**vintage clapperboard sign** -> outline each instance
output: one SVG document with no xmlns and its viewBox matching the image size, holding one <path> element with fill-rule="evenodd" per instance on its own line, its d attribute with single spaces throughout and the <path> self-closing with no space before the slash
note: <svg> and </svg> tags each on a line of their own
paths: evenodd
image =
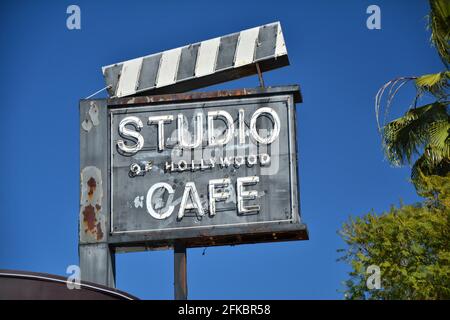
<svg viewBox="0 0 450 320">
<path fill-rule="evenodd" d="M 80 177 L 81 181 L 80 212 L 80 260 L 87 270 L 99 259 L 107 277 L 113 278 L 114 266 L 113 252 L 122 252 L 172 247 L 175 241 L 182 241 L 186 247 L 192 247 L 308 239 L 307 229 L 300 219 L 297 163 L 298 157 L 296 138 L 296 103 L 302 102 L 298 85 L 208 92 L 176 93 L 256 73 L 256 64 L 264 71 L 288 64 L 286 48 L 279 22 L 106 67 L 103 71 L 112 98 L 80 100 Z M 111 283 L 104 279 L 95 279 L 97 272 L 88 280 Z"/>
<path fill-rule="evenodd" d="M 103 67 L 103 74 L 108 87 L 109 94 L 113 97 L 120 97 L 143 94 L 154 94 L 183 92 L 255 74 L 257 71 L 256 62 L 262 72 L 285 66 L 289 64 L 286 47 L 280 23 L 277 22 L 220 37 L 150 55 Z"/>
</svg>

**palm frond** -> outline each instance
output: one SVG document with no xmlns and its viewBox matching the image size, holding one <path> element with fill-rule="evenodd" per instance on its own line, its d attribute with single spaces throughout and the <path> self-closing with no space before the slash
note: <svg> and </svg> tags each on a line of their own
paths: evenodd
<svg viewBox="0 0 450 320">
<path fill-rule="evenodd" d="M 410 109 L 404 116 L 394 120 L 384 126 L 382 130 L 383 140 L 383 145 L 387 159 L 394 165 L 412 164 L 414 155 L 420 155 L 425 147 L 429 145 L 433 146 L 435 150 L 446 150 L 444 146 L 449 141 L 445 140 L 442 144 L 445 128 L 444 122 L 448 124 L 449 118 L 447 111 L 447 103 L 436 102 L 421 107 Z M 442 157 L 445 151 L 433 156 L 436 158 Z"/>
<path fill-rule="evenodd" d="M 450 177 L 450 159 L 446 158 L 438 163 L 432 163 L 425 152 L 421 157 L 419 157 L 412 167 L 411 174 L 411 179 L 419 195 L 425 196 L 423 195 L 430 192 L 432 188 L 429 184 L 431 176 Z"/>
<path fill-rule="evenodd" d="M 429 15 L 429 27 L 431 30 L 431 41 L 435 46 L 441 59 L 448 69 L 450 62 L 450 46 L 449 42 L 450 38 L 450 1 L 446 0 L 429 0 L 431 11 Z"/>
<path fill-rule="evenodd" d="M 430 159 L 431 163 L 435 164 L 440 162 L 444 159 L 450 159 L 450 120 L 440 120 L 432 123 L 428 129 L 429 135 L 429 144 L 426 148 L 425 151 Z"/>
<path fill-rule="evenodd" d="M 400 89 L 406 84 L 412 81 L 415 83 L 417 93 L 412 102 L 410 108 L 416 107 L 418 99 L 426 92 L 430 93 L 438 99 L 438 101 L 445 102 L 449 96 L 447 92 L 450 87 L 449 81 L 450 79 L 450 71 L 445 71 L 435 74 L 428 74 L 420 76 L 400 77 L 391 80 L 385 83 L 377 92 L 375 99 L 375 113 L 378 130 L 381 134 L 382 129 L 387 121 L 388 116 L 393 103 L 393 101 Z M 384 106 L 382 102 L 386 92 L 387 92 L 386 101 Z M 384 113 L 384 117 L 380 117 L 382 113 Z M 383 105 L 384 107 L 384 112 L 383 112 Z"/>
<path fill-rule="evenodd" d="M 446 176 L 450 170 L 450 119 L 448 106 L 450 102 L 448 93 L 450 74 L 448 67 L 450 63 L 450 0 L 429 0 L 431 9 L 429 16 L 429 27 L 431 31 L 431 40 L 446 67 L 444 71 L 433 74 L 428 74 L 417 77 L 399 77 L 384 84 L 378 91 L 375 97 L 375 112 L 378 129 L 382 137 L 382 143 L 387 159 L 393 164 L 398 166 L 407 164 L 412 165 L 411 178 L 417 190 L 425 190 L 429 187 L 426 181 L 428 176 L 433 175 Z M 402 87 L 413 80 L 416 88 L 416 95 L 404 116 L 387 123 L 387 119 L 394 99 Z M 418 101 L 425 93 L 429 93 L 435 97 L 437 101 L 417 108 Z M 382 117 L 383 107 L 385 107 L 383 120 Z M 385 100 L 385 105 L 381 102 Z"/>
<path fill-rule="evenodd" d="M 399 90 L 402 87 L 407 83 L 413 80 L 417 80 L 417 77 L 400 77 L 391 80 L 384 84 L 378 91 L 375 97 L 375 112 L 377 125 L 379 132 L 381 132 L 388 115 L 391 106 L 393 101 Z M 382 107 L 382 102 L 385 91 L 389 88 L 386 105 L 385 108 L 384 117 L 383 121 L 380 120 L 380 116 Z"/>
<path fill-rule="evenodd" d="M 429 92 L 439 100 L 445 99 L 448 96 L 446 91 L 449 87 L 450 71 L 443 71 L 443 72 L 432 74 L 428 74 L 415 78 L 415 83 L 419 94 L 426 92 Z"/>
</svg>

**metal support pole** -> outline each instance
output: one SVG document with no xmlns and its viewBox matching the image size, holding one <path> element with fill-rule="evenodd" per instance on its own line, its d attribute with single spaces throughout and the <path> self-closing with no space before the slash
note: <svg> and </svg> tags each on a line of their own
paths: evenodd
<svg viewBox="0 0 450 320">
<path fill-rule="evenodd" d="M 174 296 L 175 300 L 187 300 L 187 258 L 186 247 L 184 243 L 177 241 L 174 245 Z"/>
<path fill-rule="evenodd" d="M 262 88 L 265 88 L 265 86 L 261 70 L 258 62 L 257 61 L 256 66 L 257 72 L 260 84 L 261 89 Z"/>
<path fill-rule="evenodd" d="M 113 288 L 115 287 L 115 253 L 113 249 L 111 249 L 107 243 L 99 243 L 95 244 L 83 244 L 79 245 L 79 254 L 81 273 L 81 280 L 93 282 L 99 284 Z"/>
</svg>

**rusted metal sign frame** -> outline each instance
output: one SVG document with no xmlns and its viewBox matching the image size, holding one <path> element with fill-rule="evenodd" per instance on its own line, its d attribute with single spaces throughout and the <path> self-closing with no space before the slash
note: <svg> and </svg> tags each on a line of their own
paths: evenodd
<svg viewBox="0 0 450 320">
<path fill-rule="evenodd" d="M 282 222 L 274 224 L 263 224 L 252 227 L 230 227 L 225 231 L 214 227 L 206 231 L 190 230 L 176 236 L 171 232 L 160 231 L 157 235 L 135 234 L 114 235 L 110 229 L 111 194 L 110 175 L 111 171 L 110 148 L 110 122 L 111 110 L 119 108 L 147 105 L 155 105 L 188 101 L 195 102 L 219 99 L 229 99 L 259 97 L 268 97 L 285 95 L 290 97 L 291 108 L 290 120 L 294 130 L 289 130 L 292 149 L 297 150 L 296 134 L 295 103 L 301 102 L 299 87 L 295 86 L 233 90 L 210 92 L 199 92 L 154 96 L 144 96 L 114 99 L 80 100 L 80 167 L 81 176 L 79 253 L 83 279 L 113 287 L 115 283 L 115 273 L 114 256 L 116 252 L 123 252 L 170 248 L 177 242 L 187 247 L 197 247 L 278 241 L 301 240 L 308 240 L 308 233 L 305 225 L 298 220 L 292 222 Z M 297 151 L 295 151 L 290 161 L 294 164 L 293 181 L 295 191 L 293 200 L 298 201 L 297 184 Z M 298 204 L 293 212 L 299 211 Z"/>
</svg>

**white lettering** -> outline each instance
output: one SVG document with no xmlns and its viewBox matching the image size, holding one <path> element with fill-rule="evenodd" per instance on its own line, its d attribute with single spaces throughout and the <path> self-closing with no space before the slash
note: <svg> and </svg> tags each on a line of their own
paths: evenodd
<svg viewBox="0 0 450 320">
<path fill-rule="evenodd" d="M 229 198 L 230 196 L 231 195 L 227 192 L 217 192 L 216 187 L 217 186 L 221 186 L 223 187 L 230 184 L 231 182 L 229 178 L 226 178 L 222 179 L 214 179 L 209 181 L 209 212 L 212 217 L 216 214 L 216 202 L 221 201 L 223 201 Z"/>
<path fill-rule="evenodd" d="M 162 188 L 166 189 L 167 191 L 172 197 L 169 197 L 168 202 L 170 201 L 173 196 L 174 192 L 172 186 L 167 183 L 162 182 L 154 184 L 149 190 L 148 189 L 146 200 L 146 204 L 147 210 L 150 215 L 156 219 L 160 220 L 168 218 L 172 213 L 174 209 L 174 205 L 170 205 L 167 211 L 165 212 L 158 212 L 153 208 L 152 201 L 153 194 L 157 189 Z"/>
<path fill-rule="evenodd" d="M 198 214 L 202 217 L 204 215 L 204 211 L 195 185 L 194 182 L 187 182 L 185 186 L 185 189 L 182 198 L 179 211 L 178 214 L 178 219 L 182 219 L 186 210 L 193 210 L 193 209 L 197 210 Z"/>
<path fill-rule="evenodd" d="M 186 149 L 193 149 L 198 147 L 202 145 L 203 131 L 203 113 L 197 113 L 196 118 L 196 139 L 192 142 L 187 142 L 186 137 L 190 133 L 186 130 L 185 125 L 186 121 L 184 116 L 181 114 L 178 115 L 178 141 L 181 148 Z"/>
<path fill-rule="evenodd" d="M 164 133 L 164 125 L 165 123 L 169 123 L 173 121 L 173 116 L 171 115 L 168 115 L 164 116 L 157 116 L 149 117 L 148 119 L 148 123 L 149 125 L 153 124 L 157 124 L 158 130 L 158 150 L 163 152 L 164 148 L 164 140 L 165 142 Z"/>
<path fill-rule="evenodd" d="M 272 108 L 264 107 L 257 110 L 252 116 L 250 123 L 250 131 L 253 138 L 258 142 L 262 144 L 270 144 L 278 138 L 280 131 L 280 120 L 276 112 Z M 271 116 L 273 124 L 273 129 L 271 133 L 268 137 L 263 138 L 260 136 L 256 127 L 256 123 L 259 116 L 264 115 L 262 114 L 267 114 Z"/>
<path fill-rule="evenodd" d="M 245 191 L 243 186 L 248 186 L 256 184 L 260 181 L 258 176 L 251 176 L 249 177 L 243 177 L 237 178 L 237 193 L 238 209 L 238 213 L 241 214 L 256 212 L 260 210 L 260 205 L 244 206 L 244 200 L 254 200 L 257 198 L 258 194 L 257 190 Z"/>
<path fill-rule="evenodd" d="M 134 154 L 141 150 L 144 144 L 144 139 L 142 135 L 138 132 L 143 128 L 143 124 L 141 120 L 137 117 L 133 116 L 130 116 L 123 119 L 119 124 L 119 134 L 124 138 L 130 137 L 136 139 L 137 143 L 131 146 L 126 145 L 123 140 L 118 140 L 117 143 L 118 148 L 122 151 L 129 154 Z M 137 131 L 131 130 L 126 127 L 128 124 L 134 125 Z"/>
<path fill-rule="evenodd" d="M 217 111 L 212 111 L 208 112 L 208 142 L 210 146 L 215 146 L 226 145 L 232 138 L 234 134 L 234 123 L 233 119 L 229 113 L 223 110 L 219 110 Z M 216 138 L 214 134 L 214 120 L 219 118 L 224 119 L 227 126 L 227 133 L 220 139 Z"/>
</svg>

